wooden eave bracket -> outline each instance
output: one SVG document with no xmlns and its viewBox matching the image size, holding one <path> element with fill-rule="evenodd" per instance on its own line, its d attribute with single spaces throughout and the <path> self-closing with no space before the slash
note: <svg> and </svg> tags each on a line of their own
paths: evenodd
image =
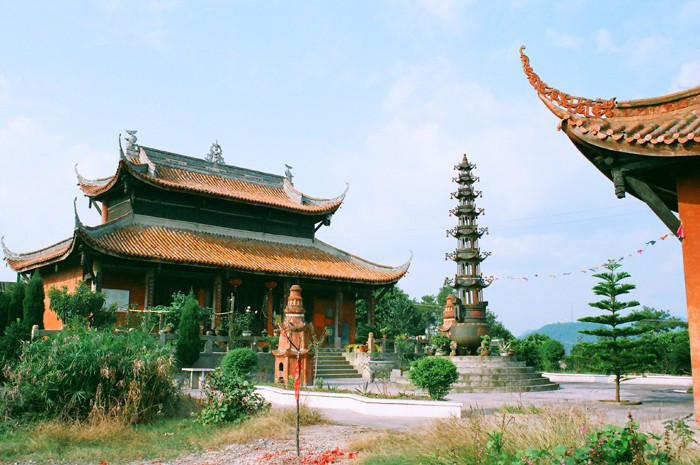
<svg viewBox="0 0 700 465">
<path fill-rule="evenodd" d="M 676 238 L 681 222 L 647 183 L 629 175 L 624 177 L 625 183 L 634 190 L 638 197 L 646 203 L 657 216 L 669 229 Z"/>
</svg>

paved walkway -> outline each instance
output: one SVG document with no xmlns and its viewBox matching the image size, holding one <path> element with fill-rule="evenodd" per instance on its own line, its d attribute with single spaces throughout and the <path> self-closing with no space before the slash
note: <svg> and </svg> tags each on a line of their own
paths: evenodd
<svg viewBox="0 0 700 465">
<path fill-rule="evenodd" d="M 623 400 L 641 402 L 639 405 L 626 405 L 613 402 L 602 402 L 614 399 L 614 384 L 578 383 L 560 383 L 561 389 L 554 391 L 519 393 L 454 393 L 447 396 L 447 400 L 461 402 L 466 410 L 473 409 L 491 413 L 505 405 L 534 405 L 540 407 L 550 407 L 559 405 L 565 408 L 572 406 L 585 406 L 596 410 L 610 423 L 623 424 L 626 420 L 629 411 L 637 421 L 658 427 L 662 421 L 683 416 L 693 412 L 693 403 L 692 394 L 674 392 L 678 387 L 662 385 L 622 385 L 621 396 Z M 406 430 L 425 423 L 426 419 L 412 419 L 388 417 L 372 417 L 346 411 L 328 409 L 325 413 L 337 423 L 383 429 Z M 362 386 L 363 382 L 343 380 L 338 384 L 341 389 L 352 389 Z M 369 385 L 376 393 L 378 386 Z M 391 391 L 396 392 L 400 390 L 392 387 Z"/>
</svg>

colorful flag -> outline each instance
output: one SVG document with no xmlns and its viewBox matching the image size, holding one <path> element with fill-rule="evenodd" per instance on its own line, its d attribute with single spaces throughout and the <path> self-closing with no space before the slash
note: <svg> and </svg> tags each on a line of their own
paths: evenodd
<svg viewBox="0 0 700 465">
<path fill-rule="evenodd" d="M 676 234 L 680 239 L 684 239 L 685 235 L 684 232 L 683 225 L 681 224 L 678 229 Z"/>
</svg>

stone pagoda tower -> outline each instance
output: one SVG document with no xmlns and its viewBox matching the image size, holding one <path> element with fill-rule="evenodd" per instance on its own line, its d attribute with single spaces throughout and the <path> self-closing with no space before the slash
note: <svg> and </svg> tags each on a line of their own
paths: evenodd
<svg viewBox="0 0 700 465">
<path fill-rule="evenodd" d="M 490 285 L 491 280 L 483 278 L 480 269 L 480 264 L 490 253 L 481 254 L 478 243 L 479 238 L 487 232 L 487 228 L 479 228 L 476 221 L 485 209 L 476 207 L 475 201 L 482 193 L 474 189 L 474 183 L 479 179 L 472 174 L 476 166 L 470 163 L 465 154 L 461 162 L 453 168 L 458 171 L 458 176 L 452 179 L 459 185 L 457 191 L 452 193 L 451 197 L 458 200 L 458 204 L 450 213 L 458 218 L 458 225 L 446 232 L 457 239 L 457 247 L 454 252 L 446 254 L 446 259 L 452 259 L 456 264 L 456 274 L 454 280 L 446 279 L 445 284 L 453 287 L 456 296 L 448 296 L 443 317 L 443 325 L 438 328 L 457 343 L 461 352 L 474 350 L 480 345 L 481 337 L 490 331 L 485 318 L 487 302 L 483 300 L 483 289 Z"/>
</svg>

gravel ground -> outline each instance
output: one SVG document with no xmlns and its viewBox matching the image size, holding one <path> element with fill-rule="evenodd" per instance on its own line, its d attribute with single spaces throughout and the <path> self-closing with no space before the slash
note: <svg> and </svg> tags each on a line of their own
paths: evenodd
<svg viewBox="0 0 700 465">
<path fill-rule="evenodd" d="M 301 458 L 296 457 L 294 439 L 284 440 L 261 438 L 246 444 L 230 444 L 220 449 L 186 455 L 172 460 L 162 462 L 158 461 L 146 462 L 146 464 L 163 465 L 295 465 L 311 465 L 346 464 L 354 462 L 355 453 L 346 449 L 347 445 L 354 435 L 368 431 L 366 428 L 334 425 L 321 425 L 301 428 Z M 144 462 L 135 462 L 131 465 L 139 465 Z"/>
</svg>

